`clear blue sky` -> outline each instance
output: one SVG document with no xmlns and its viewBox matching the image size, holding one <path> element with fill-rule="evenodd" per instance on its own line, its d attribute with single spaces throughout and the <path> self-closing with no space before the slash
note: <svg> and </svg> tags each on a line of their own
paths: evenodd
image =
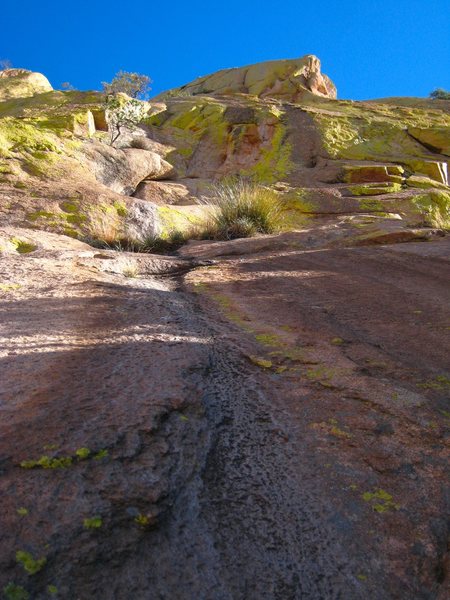
<svg viewBox="0 0 450 600">
<path fill-rule="evenodd" d="M 287 0 L 281 3 L 252 0 L 204 1 L 194 0 L 161 2 L 138 0 L 79 0 L 75 1 L 26 0 L 10 1 L 1 9 L 0 59 L 9 58 L 14 65 L 45 73 L 55 88 L 66 80 L 79 89 L 99 89 L 101 81 L 109 81 L 119 69 L 144 73 L 152 76 L 154 94 L 223 68 L 243 65 L 271 59 L 300 57 L 305 54 L 315 54 L 321 59 L 323 72 L 330 76 L 337 86 L 339 98 L 360 99 L 391 96 L 425 96 L 438 86 L 450 90 L 450 0 L 330 0 Z"/>
</svg>

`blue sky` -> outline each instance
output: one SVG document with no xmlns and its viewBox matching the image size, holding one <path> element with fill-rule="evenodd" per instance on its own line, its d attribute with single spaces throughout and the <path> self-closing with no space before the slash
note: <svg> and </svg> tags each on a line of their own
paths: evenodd
<svg viewBox="0 0 450 600">
<path fill-rule="evenodd" d="M 9 59 L 15 66 L 43 72 L 57 88 L 66 80 L 79 89 L 100 89 L 100 81 L 110 81 L 119 69 L 148 74 L 153 80 L 154 94 L 223 68 L 243 65 L 271 59 L 300 57 L 305 54 L 315 54 L 322 60 L 322 70 L 337 84 L 339 98 L 360 99 L 391 96 L 425 96 L 438 86 L 450 90 L 450 0 L 406 0 L 314 1 L 288 0 L 283 3 L 237 0 L 219 2 L 198 0 L 161 2 L 138 0 L 80 0 L 74 1 L 22 0 L 7 2 L 1 11 L 0 59 Z"/>
</svg>

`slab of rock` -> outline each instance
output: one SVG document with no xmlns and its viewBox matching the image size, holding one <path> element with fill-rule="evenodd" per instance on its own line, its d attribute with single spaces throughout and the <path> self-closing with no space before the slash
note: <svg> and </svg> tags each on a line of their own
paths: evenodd
<svg viewBox="0 0 450 600">
<path fill-rule="evenodd" d="M 448 128 L 441 127 L 425 128 L 413 127 L 408 129 L 408 133 L 421 143 L 433 151 L 450 156 L 450 138 Z"/>
</svg>

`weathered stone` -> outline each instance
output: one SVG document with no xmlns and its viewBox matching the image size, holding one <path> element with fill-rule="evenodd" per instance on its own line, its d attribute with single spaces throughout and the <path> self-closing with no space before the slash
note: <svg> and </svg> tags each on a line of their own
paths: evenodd
<svg viewBox="0 0 450 600">
<path fill-rule="evenodd" d="M 191 179 L 183 179 L 176 181 L 155 181 L 145 180 L 140 183 L 133 195 L 134 197 L 153 202 L 159 205 L 169 204 L 170 205 L 191 205 L 197 203 L 201 197 L 208 196 L 209 189 L 212 185 L 207 180 Z"/>
<path fill-rule="evenodd" d="M 123 227 L 125 236 L 132 240 L 139 242 L 145 241 L 147 238 L 151 238 L 157 235 L 161 232 L 161 223 L 156 205 L 143 200 L 136 199 L 128 205 L 125 219 Z"/>
<path fill-rule="evenodd" d="M 269 61 L 238 68 L 226 69 L 198 79 L 171 92 L 175 96 L 179 94 L 185 95 L 214 94 L 218 95 L 238 93 L 266 97 L 281 98 L 287 101 L 295 102 L 310 92 L 317 95 L 332 98 L 336 98 L 336 88 L 329 78 L 321 73 L 319 59 L 311 54 L 297 59 Z"/>
<path fill-rule="evenodd" d="M 345 166 L 344 171 L 343 180 L 348 183 L 364 183 L 387 182 L 397 181 L 398 175 L 394 175 L 389 166 L 385 165 L 353 165 L 349 166 Z M 398 167 L 402 173 L 403 169 Z"/>
<path fill-rule="evenodd" d="M 105 144 L 95 143 L 86 145 L 85 150 L 88 166 L 98 180 L 111 189 L 119 193 L 132 194 L 139 183 L 145 179 L 161 179 L 173 177 L 174 173 L 174 168 L 157 154 L 145 150 L 129 148 L 123 150 L 114 148 Z"/>
<path fill-rule="evenodd" d="M 408 133 L 421 143 L 431 150 L 445 155 L 450 156 L 450 127 L 438 127 L 426 128 L 412 127 L 408 129 Z"/>
<path fill-rule="evenodd" d="M 409 159 L 404 161 L 405 164 L 413 170 L 415 174 L 420 174 L 425 175 L 443 184 L 448 185 L 448 167 L 446 162 L 426 160 Z"/>
<path fill-rule="evenodd" d="M 405 182 L 407 186 L 415 188 L 421 188 L 425 189 L 438 188 L 445 190 L 448 190 L 448 186 L 438 182 L 435 180 L 425 176 L 415 175 L 411 175 Z"/>
<path fill-rule="evenodd" d="M 21 98 L 31 96 L 42 93 L 52 91 L 52 87 L 48 80 L 44 75 L 23 69 L 7 69 L 0 72 L 0 101 L 3 101 L 15 98 Z"/>
</svg>

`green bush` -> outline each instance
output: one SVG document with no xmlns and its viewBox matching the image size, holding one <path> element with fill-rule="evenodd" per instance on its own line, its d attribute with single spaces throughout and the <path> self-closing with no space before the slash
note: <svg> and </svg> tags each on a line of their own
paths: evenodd
<svg viewBox="0 0 450 600">
<path fill-rule="evenodd" d="M 430 93 L 430 97 L 434 99 L 439 99 L 450 100 L 450 92 L 447 91 L 441 88 L 436 89 Z"/>
</svg>

